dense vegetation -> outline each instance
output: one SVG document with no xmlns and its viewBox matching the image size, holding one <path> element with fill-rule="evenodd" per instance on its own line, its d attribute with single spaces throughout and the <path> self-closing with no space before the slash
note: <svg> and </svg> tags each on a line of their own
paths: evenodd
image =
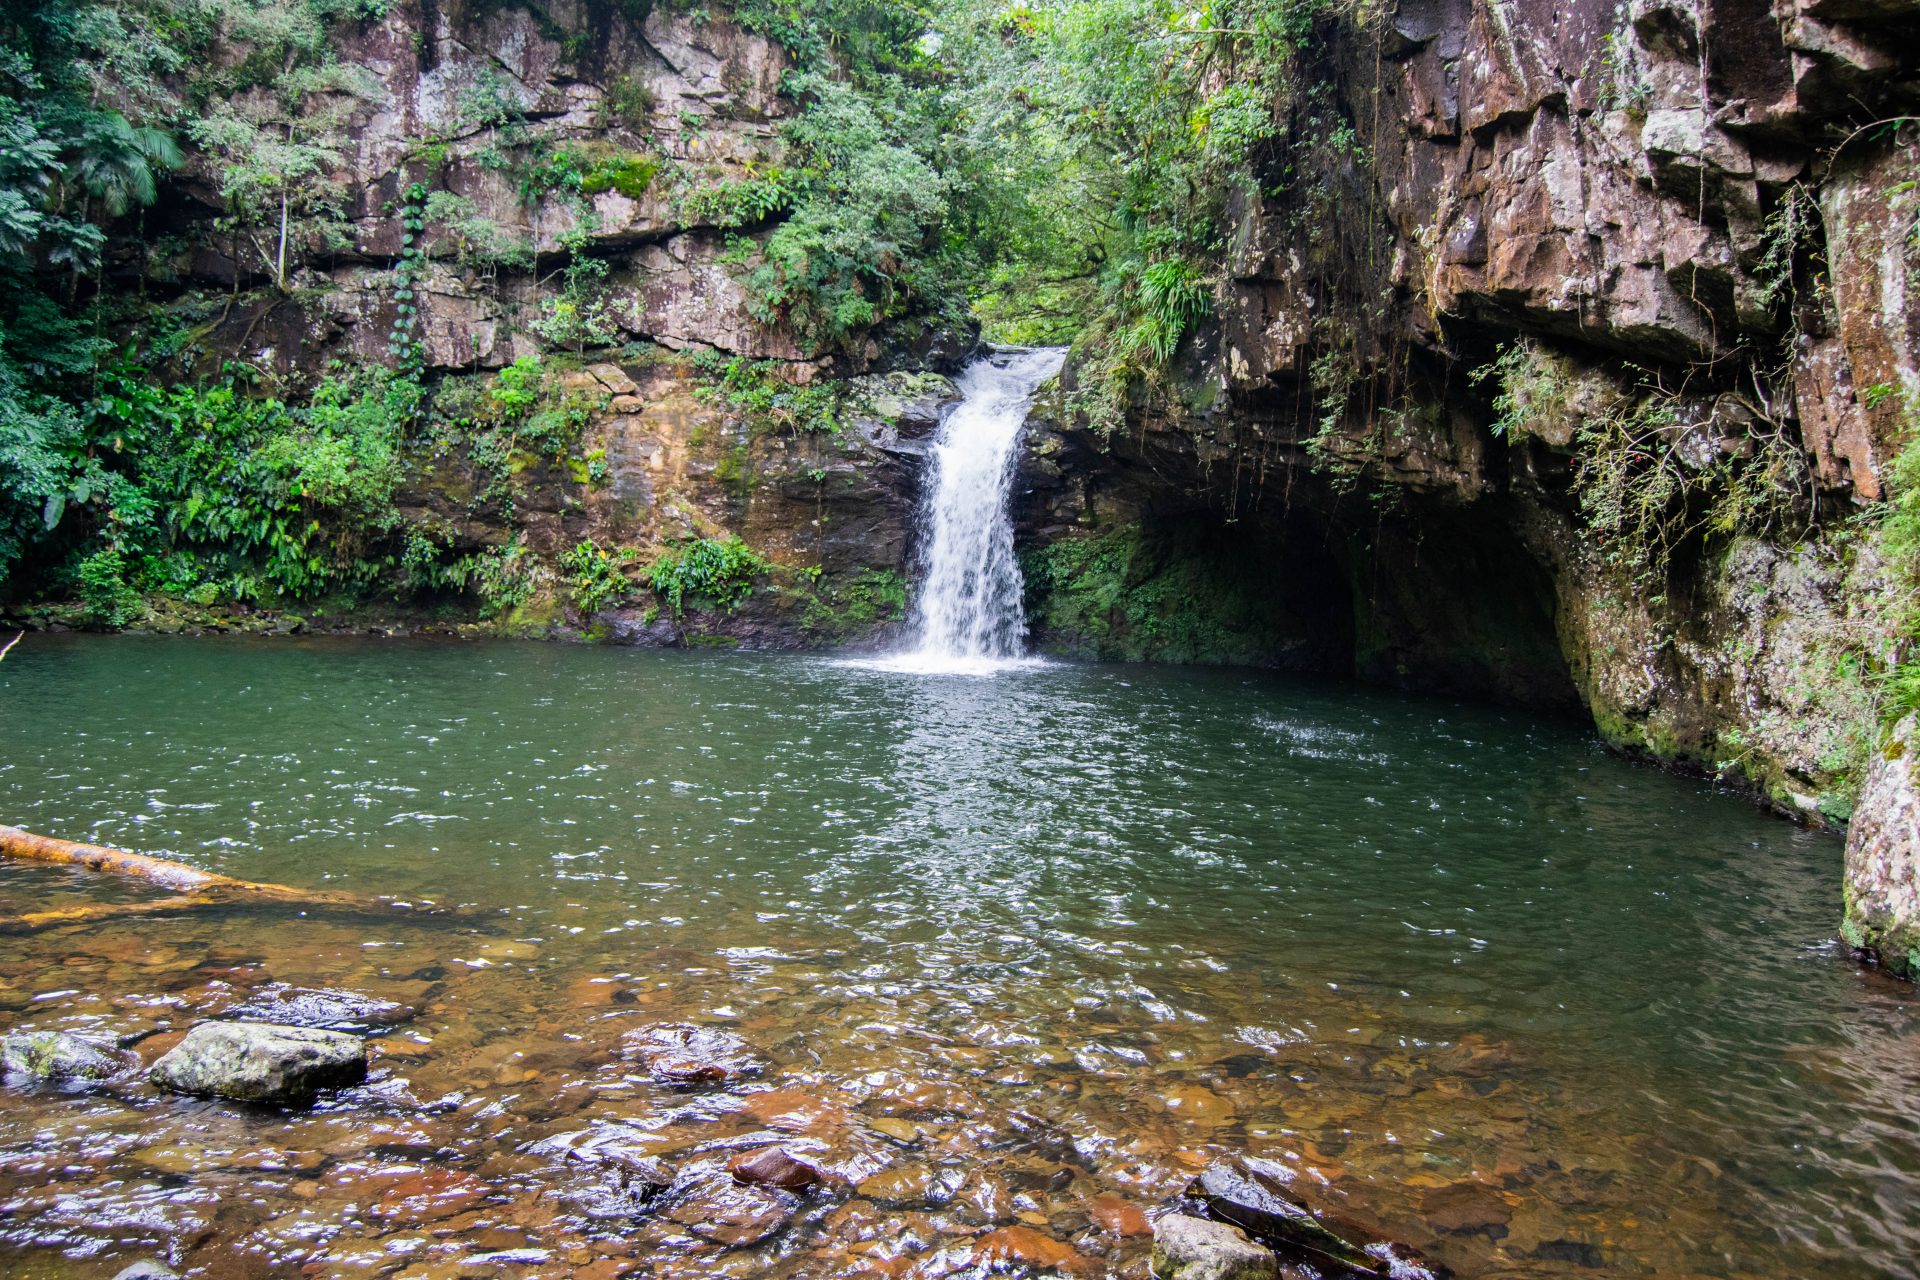
<svg viewBox="0 0 1920 1280">
<path fill-rule="evenodd" d="M 541 559 L 516 531 L 515 476 L 541 467 L 588 491 L 609 482 L 608 459 L 581 442 L 598 402 L 568 374 L 599 357 L 668 358 L 633 344 L 592 239 L 597 195 L 666 201 L 678 216 L 718 228 L 752 316 L 826 362 L 979 324 L 993 339 L 1076 343 L 1074 410 L 1106 434 L 1160 394 L 1216 307 L 1236 198 L 1263 197 L 1295 210 L 1308 253 L 1338 260 L 1336 175 L 1366 158 L 1325 64 L 1332 33 L 1374 15 L 1357 0 L 734 0 L 720 9 L 788 54 L 774 156 L 722 181 L 668 160 L 644 84 L 604 67 L 598 132 L 561 138 L 533 121 L 505 77 L 485 74 L 458 88 L 451 121 L 410 140 L 401 185 L 381 209 L 396 246 L 375 255 L 393 317 L 383 364 L 336 367 L 294 379 L 235 362 L 213 332 L 249 305 L 314 304 L 315 263 L 350 246 L 354 195 L 341 178 L 358 129 L 387 90 L 345 52 L 401 0 L 15 0 L 0 17 L 0 601 L 75 599 L 94 622 L 120 625 L 157 599 L 218 606 L 456 600 L 466 612 L 503 613 L 552 588 L 583 613 L 649 596 L 659 612 L 738 605 L 772 562 L 721 528 L 691 527 L 638 555 L 571 537 Z M 1791 429 L 1769 419 L 1746 451 L 1692 464 L 1657 373 L 1619 375 L 1599 398 L 1551 348 L 1523 340 L 1497 347 L 1480 375 L 1496 434 L 1519 446 L 1583 404 L 1571 437 L 1573 508 L 1632 592 L 1659 601 L 1670 558 L 1752 533 L 1795 539 L 1808 529 L 1805 457 Z M 687 363 L 704 399 L 743 424 L 739 438 L 719 443 L 714 478 L 744 500 L 755 484 L 744 442 L 774 436 L 837 440 L 857 405 L 844 379 L 794 380 L 780 362 L 710 352 Z M 519 358 L 490 373 L 429 361 L 419 293 L 436 263 L 533 300 L 507 320 Z M 1852 546 L 1874 548 L 1897 592 L 1888 618 L 1900 637 L 1920 637 L 1920 462 L 1911 449 L 1890 470 L 1893 501 L 1856 519 Z M 1323 418 L 1315 458 L 1340 480 L 1358 469 L 1330 452 L 1364 371 L 1353 332 L 1374 299 L 1323 307 L 1309 411 Z M 1034 571 L 1098 613 L 1150 631 L 1151 601 L 1105 599 L 1115 545 L 1056 551 Z M 1768 226 L 1774 303 L 1790 316 L 1816 282 L 1810 198 L 1784 201 Z M 797 568 L 788 583 L 829 630 L 903 606 L 897 580 L 811 581 Z M 452 149 L 479 144 L 479 164 L 517 193 L 534 231 L 504 221 L 446 179 Z M 454 22 L 522 8 L 571 56 L 588 56 L 596 34 L 559 26 L 536 0 L 470 0 L 445 7 Z M 1900 710 L 1920 702 L 1920 676 L 1884 654 L 1849 657 Z M 592 0 L 591 23 L 642 21 L 655 6 L 711 21 L 691 0 Z M 451 517 L 409 491 L 449 470 L 473 477 Z M 453 526 L 482 513 L 510 534 L 480 546 Z M 211 287 L 194 253 L 222 258 L 231 281 Z"/>
<path fill-rule="evenodd" d="M 964 0 L 928 7 L 902 0 L 738 0 L 732 16 L 785 48 L 794 64 L 781 89 L 801 109 L 783 129 L 784 162 L 717 187 L 664 172 L 658 156 L 595 144 L 552 144 L 534 132 L 505 82 L 473 82 L 460 91 L 458 127 L 489 139 L 483 163 L 509 176 L 541 216 L 568 226 L 559 266 L 432 179 L 452 134 L 420 138 L 409 185 L 389 210 L 401 233 L 388 368 L 331 373 L 306 386 L 221 361 L 204 339 L 243 295 L 304 297 L 307 259 L 348 245 L 348 196 L 340 177 L 356 120 L 383 98 L 374 75 L 340 55 L 342 37 L 387 17 L 390 0 L 23 0 L 0 15 L 0 565 L 10 594 L 79 594 L 102 622 L 125 621 L 142 595 L 267 602 L 489 588 L 509 603 L 521 589 L 471 557 L 448 557 L 445 532 L 402 517 L 395 493 L 424 460 L 452 453 L 497 472 L 521 446 L 568 461 L 568 428 L 518 365 L 487 395 L 424 375 L 417 292 L 430 251 L 490 277 L 535 271 L 547 283 L 522 332 L 556 355 L 618 345 L 602 259 L 582 251 L 593 194 L 671 188 L 682 210 L 739 230 L 738 271 L 756 317 L 828 356 L 883 327 L 900 333 L 966 325 L 972 308 L 997 338 L 1063 340 L 1085 331 L 1103 361 L 1089 403 L 1111 417 L 1207 314 L 1228 196 L 1271 133 L 1293 53 L 1328 0 L 1236 0 L 1188 10 L 1149 0 L 1099 0 L 1031 7 Z M 718 399 L 779 430 L 835 429 L 844 397 L 835 386 L 787 387 L 747 362 L 718 360 L 702 369 Z M 177 276 L 183 250 L 207 232 L 232 257 L 232 293 L 197 293 Z M 216 196 L 219 210 L 198 229 L 175 191 L 185 183 Z M 640 111 L 645 95 L 614 81 L 607 111 Z M 646 0 L 620 0 L 618 13 L 643 18 Z"/>
</svg>

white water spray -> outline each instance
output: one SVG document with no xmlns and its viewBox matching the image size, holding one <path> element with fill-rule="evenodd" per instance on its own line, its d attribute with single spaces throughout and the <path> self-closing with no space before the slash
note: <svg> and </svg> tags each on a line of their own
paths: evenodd
<svg viewBox="0 0 1920 1280">
<path fill-rule="evenodd" d="M 969 366 L 957 382 L 963 398 L 942 424 L 932 453 L 928 487 L 922 514 L 922 577 L 915 609 L 916 647 L 888 663 L 899 670 L 982 673 L 1019 661 L 1024 650 L 1023 582 L 1015 555 L 1008 501 L 1017 442 L 1037 388 L 1061 369 L 1065 353 L 1063 348 L 1000 348 Z"/>
</svg>

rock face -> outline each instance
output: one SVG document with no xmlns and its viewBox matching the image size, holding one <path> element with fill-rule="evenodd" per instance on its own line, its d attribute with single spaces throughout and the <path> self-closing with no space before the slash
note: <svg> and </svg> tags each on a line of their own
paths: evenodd
<svg viewBox="0 0 1920 1280">
<path fill-rule="evenodd" d="M 367 1076 L 365 1044 L 356 1036 L 311 1028 L 253 1023 L 202 1023 L 152 1065 L 149 1075 L 154 1084 L 172 1091 L 265 1103 L 299 1103 L 310 1101 L 320 1090 L 356 1084 Z"/>
<path fill-rule="evenodd" d="M 1920 162 L 1920 135 L 1910 129 L 1854 134 L 1859 119 L 1903 114 L 1920 80 L 1911 8 L 1792 0 L 1731 6 L 1688 0 L 1398 0 L 1374 24 L 1324 19 L 1297 69 L 1294 106 L 1281 106 L 1287 146 L 1264 196 L 1239 202 L 1214 325 L 1187 341 L 1169 384 L 1136 394 L 1122 424 L 1101 433 L 1062 402 L 1029 441 L 1019 508 L 1036 633 L 1044 647 L 1103 656 L 1249 661 L 1587 713 L 1611 743 L 1746 783 L 1784 812 L 1818 824 L 1845 822 L 1866 761 L 1873 697 L 1853 672 L 1887 657 L 1880 565 L 1844 527 L 1850 510 L 1881 499 L 1920 363 L 1913 192 L 1895 178 Z M 1608 516 L 1607 492 L 1646 492 L 1645 458 L 1666 457 L 1690 510 L 1715 512 L 1658 548 L 1656 572 L 1636 560 L 1635 530 Z M 1726 475 L 1761 477 L 1784 499 L 1764 512 L 1723 505 Z M 1361 149 L 1325 148 L 1327 102 Z"/>
<path fill-rule="evenodd" d="M 346 171 L 334 177 L 349 195 L 343 251 L 312 255 L 306 276 L 320 291 L 313 306 L 266 300 L 236 310 L 216 329 L 215 344 L 279 371 L 318 369 L 330 358 L 384 364 L 398 306 L 390 274 L 404 244 L 395 212 L 409 183 L 428 180 L 462 205 L 458 212 L 434 220 L 423 241 L 429 262 L 415 289 L 418 340 L 429 369 L 495 368 L 537 348 L 527 329 L 543 301 L 529 274 L 510 259 L 505 271 L 488 258 L 487 246 L 511 244 L 526 255 L 559 255 L 574 241 L 609 265 L 606 316 L 624 334 L 675 348 L 714 348 L 759 358 L 797 362 L 803 355 L 783 332 L 757 324 L 747 313 L 745 294 L 723 257 L 727 225 L 701 213 L 697 195 L 778 166 L 785 149 L 777 127 L 793 110 L 778 88 L 789 61 L 776 45 L 737 26 L 724 9 L 694 13 L 658 5 L 628 8 L 578 0 L 550 0 L 542 6 L 395 4 L 342 39 L 335 53 L 376 82 L 353 115 Z M 181 211 L 197 236 L 172 269 L 179 277 L 215 282 L 252 274 L 257 259 L 248 245 L 207 226 L 221 208 L 210 176 L 191 186 L 199 207 Z M 517 145 L 570 152 L 597 180 L 584 183 L 579 202 L 532 197 L 497 163 L 504 131 Z M 491 226 L 478 244 L 466 226 Z"/>
<path fill-rule="evenodd" d="M 1251 1242 L 1243 1231 L 1231 1225 L 1173 1213 L 1154 1224 L 1151 1273 L 1162 1280 L 1279 1280 L 1280 1271 L 1272 1252 Z"/>
<path fill-rule="evenodd" d="M 132 1057 L 118 1048 L 66 1033 L 49 1031 L 35 1032 L 10 1033 L 0 1045 L 0 1067 L 6 1072 L 47 1080 L 104 1080 L 121 1073 L 132 1065 Z"/>
<path fill-rule="evenodd" d="M 1890 733 L 1873 760 L 1856 814 L 1849 830 L 1846 851 L 1846 911 L 1843 934 L 1848 943 L 1873 957 L 1890 971 L 1910 979 L 1920 978 L 1920 774 L 1916 773 L 1915 751 L 1920 750 L 1920 720 L 1910 714 Z"/>
</svg>

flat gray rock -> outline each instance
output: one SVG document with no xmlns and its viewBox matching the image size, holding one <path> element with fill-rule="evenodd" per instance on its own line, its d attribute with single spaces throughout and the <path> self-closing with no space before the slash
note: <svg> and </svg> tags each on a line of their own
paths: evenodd
<svg viewBox="0 0 1920 1280">
<path fill-rule="evenodd" d="M 1152 1274 L 1162 1280 L 1278 1280 L 1280 1272 L 1273 1252 L 1252 1242 L 1242 1230 L 1224 1223 L 1178 1214 L 1165 1216 L 1154 1224 L 1154 1242 L 1151 1261 Z"/>
<path fill-rule="evenodd" d="M 325 1030 L 263 1023 L 209 1022 L 196 1025 L 179 1044 L 153 1064 L 148 1077 L 158 1087 L 189 1094 L 219 1096 L 248 1102 L 297 1103 L 310 1101 L 320 1090 L 359 1083 L 367 1074 L 365 1044 L 356 1036 Z"/>
</svg>

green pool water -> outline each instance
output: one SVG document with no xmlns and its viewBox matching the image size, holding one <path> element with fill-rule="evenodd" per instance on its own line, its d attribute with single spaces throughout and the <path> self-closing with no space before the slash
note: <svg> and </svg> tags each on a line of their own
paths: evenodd
<svg viewBox="0 0 1920 1280">
<path fill-rule="evenodd" d="M 434 1274 L 427 1264 L 558 1275 L 623 1258 L 659 1275 L 944 1275 L 983 1265 L 980 1242 L 1014 1226 L 1062 1241 L 1082 1274 L 1144 1275 L 1144 1238 L 1112 1227 L 1114 1202 L 1157 1212 L 1208 1159 L 1241 1151 L 1290 1163 L 1317 1204 L 1421 1247 L 1465 1276 L 1880 1277 L 1920 1275 L 1920 1026 L 1908 991 L 1854 967 L 1836 941 L 1840 846 L 1713 788 L 1610 757 L 1581 726 L 1498 710 L 1232 670 L 1046 665 L 981 677 L 915 676 L 824 658 L 534 645 L 32 636 L 0 666 L 0 821 L 255 878 L 473 907 L 478 927 L 198 913 L 0 938 L 3 1019 L 155 1042 L 263 982 L 334 986 L 406 1000 L 420 1016 L 379 1041 L 374 1082 L 307 1115 L 249 1115 L 127 1086 L 95 1095 L 13 1087 L 0 1108 L 0 1271 L 106 1276 L 131 1256 L 168 1256 L 194 1274 Z M 652 1218 L 613 1222 L 578 1209 L 578 1170 L 541 1142 L 596 1126 L 623 1125 L 691 1168 L 731 1141 L 779 1131 L 845 1176 L 765 1243 L 724 1252 Z M 775 1069 L 698 1113 L 619 1074 L 611 1039 L 643 1019 L 723 1022 L 765 1049 Z M 41 868 L 0 868 L 0 911 L 139 896 L 139 889 Z M 381 1210 L 391 1187 L 431 1173 L 481 1190 L 451 1213 Z M 431 1137 L 382 1147 L 364 1132 L 398 1123 Z M 263 1167 L 259 1149 L 315 1153 Z"/>
</svg>

